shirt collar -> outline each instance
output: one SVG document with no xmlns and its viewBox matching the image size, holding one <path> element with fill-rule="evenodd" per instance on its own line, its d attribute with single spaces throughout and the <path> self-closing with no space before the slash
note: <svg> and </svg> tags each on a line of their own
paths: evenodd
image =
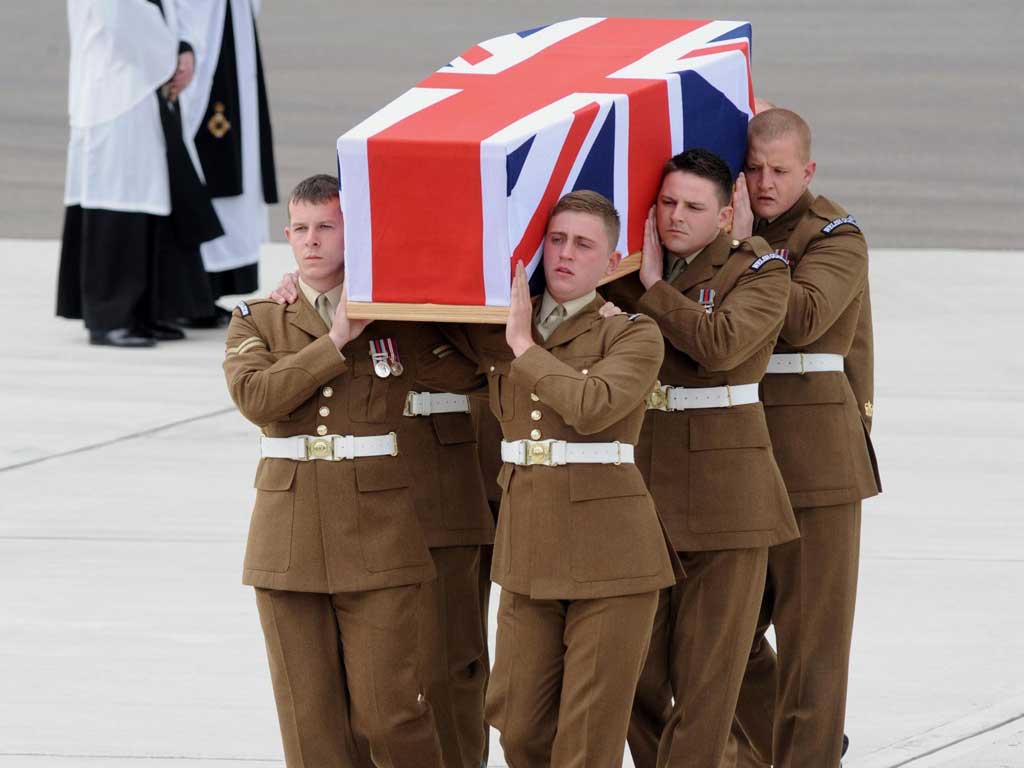
<svg viewBox="0 0 1024 768">
<path fill-rule="evenodd" d="M 321 293 L 307 284 L 300 277 L 298 281 L 301 292 L 315 309 L 317 300 Z M 326 294 L 329 304 L 332 309 L 336 308 L 340 302 L 340 298 L 343 288 L 343 283 L 340 283 L 324 293 Z"/>
<path fill-rule="evenodd" d="M 562 305 L 566 312 L 565 320 L 569 319 L 584 309 L 597 295 L 594 289 L 586 295 L 566 301 Z M 559 303 L 545 289 L 539 308 L 538 321 L 542 321 L 546 319 Z"/>
</svg>

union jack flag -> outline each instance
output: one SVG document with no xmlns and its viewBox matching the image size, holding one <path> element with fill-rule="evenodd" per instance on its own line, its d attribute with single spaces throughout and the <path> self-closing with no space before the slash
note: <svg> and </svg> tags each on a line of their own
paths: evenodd
<svg viewBox="0 0 1024 768">
<path fill-rule="evenodd" d="M 360 301 L 508 306 L 513 263 L 522 259 L 531 275 L 539 262 L 547 216 L 560 195 L 576 189 L 598 190 L 614 202 L 624 224 L 617 248 L 625 254 L 641 249 L 644 218 L 654 199 L 661 168 L 670 155 L 691 147 L 707 147 L 722 156 L 737 174 L 745 151 L 747 123 L 754 110 L 750 66 L 751 27 L 747 22 L 727 21 L 579 18 L 488 40 L 472 48 L 339 138 L 337 143 L 345 226 L 349 299 Z"/>
</svg>

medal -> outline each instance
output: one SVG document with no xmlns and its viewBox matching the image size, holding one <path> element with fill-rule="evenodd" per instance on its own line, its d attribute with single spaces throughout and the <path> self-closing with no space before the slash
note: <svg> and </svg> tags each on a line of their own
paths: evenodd
<svg viewBox="0 0 1024 768">
<path fill-rule="evenodd" d="M 713 288 L 704 288 L 699 290 L 698 301 L 704 307 L 706 314 L 711 314 L 713 310 L 715 296 L 716 292 Z"/>
<path fill-rule="evenodd" d="M 391 375 L 398 377 L 404 372 L 404 368 L 399 359 L 397 351 L 397 347 L 392 338 L 386 338 L 385 344 Z"/>
<path fill-rule="evenodd" d="M 373 361 L 374 373 L 380 378 L 386 378 L 391 375 L 392 371 L 391 367 L 388 362 L 388 356 L 384 346 L 383 340 L 369 340 L 370 354 Z"/>
</svg>

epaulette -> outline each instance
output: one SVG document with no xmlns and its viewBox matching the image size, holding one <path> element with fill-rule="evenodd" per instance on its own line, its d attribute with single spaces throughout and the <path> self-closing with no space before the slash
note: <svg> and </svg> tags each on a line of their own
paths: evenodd
<svg viewBox="0 0 1024 768">
<path fill-rule="evenodd" d="M 235 309 L 240 317 L 247 317 L 251 315 L 253 307 L 263 304 L 272 304 L 276 306 L 281 306 L 278 302 L 265 298 L 261 298 L 257 299 L 250 299 L 249 301 L 241 300 L 236 305 Z"/>
<path fill-rule="evenodd" d="M 758 257 L 751 265 L 750 268 L 753 271 L 757 271 L 770 261 L 777 260 L 782 261 L 787 267 L 789 264 L 789 250 L 781 248 Z"/>
<path fill-rule="evenodd" d="M 822 227 L 821 232 L 825 234 L 830 234 L 838 227 L 848 224 L 860 231 L 860 227 L 854 216 L 848 213 L 845 209 L 828 198 L 818 195 L 812 203 L 810 209 L 815 215 L 826 222 Z"/>
</svg>

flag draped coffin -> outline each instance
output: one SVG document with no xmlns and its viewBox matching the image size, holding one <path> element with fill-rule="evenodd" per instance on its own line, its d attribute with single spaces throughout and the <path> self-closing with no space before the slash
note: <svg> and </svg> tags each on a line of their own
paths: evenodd
<svg viewBox="0 0 1024 768">
<path fill-rule="evenodd" d="M 607 18 L 579 18 L 488 40 L 475 46 L 339 138 L 337 144 L 345 227 L 348 294 L 352 302 L 508 307 L 513 263 L 522 259 L 531 274 L 538 267 L 547 216 L 560 195 L 576 189 L 593 189 L 612 199 L 624 222 L 618 248 L 624 254 L 641 249 L 644 218 L 654 199 L 661 168 L 672 153 L 703 146 L 720 154 L 737 173 L 745 150 L 746 126 L 754 108 L 750 69 L 751 26 L 746 22 Z"/>
</svg>

